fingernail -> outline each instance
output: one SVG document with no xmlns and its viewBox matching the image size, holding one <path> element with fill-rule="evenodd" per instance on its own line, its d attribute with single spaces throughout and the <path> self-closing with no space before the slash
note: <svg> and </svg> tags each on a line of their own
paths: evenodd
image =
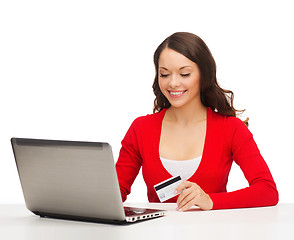
<svg viewBox="0 0 294 240">
<path fill-rule="evenodd" d="M 180 209 L 177 211 L 181 212 L 184 210 Z"/>
<path fill-rule="evenodd" d="M 175 190 L 174 194 L 177 194 L 177 190 Z"/>
</svg>

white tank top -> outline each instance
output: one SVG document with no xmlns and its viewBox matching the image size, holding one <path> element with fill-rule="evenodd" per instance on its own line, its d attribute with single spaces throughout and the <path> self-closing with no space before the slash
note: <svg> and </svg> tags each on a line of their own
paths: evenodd
<svg viewBox="0 0 294 240">
<path fill-rule="evenodd" d="M 168 172 L 173 176 L 177 176 L 180 175 L 183 180 L 186 180 L 190 178 L 196 171 L 199 165 L 202 158 L 202 155 L 198 157 L 190 160 L 180 160 L 182 161 L 165 159 L 161 157 L 160 158 L 161 160 L 163 165 Z"/>
</svg>

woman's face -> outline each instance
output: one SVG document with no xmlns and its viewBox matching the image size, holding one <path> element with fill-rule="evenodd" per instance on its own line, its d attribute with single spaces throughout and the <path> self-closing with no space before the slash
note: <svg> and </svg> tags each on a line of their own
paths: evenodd
<svg viewBox="0 0 294 240">
<path fill-rule="evenodd" d="M 158 80 L 159 86 L 161 91 L 168 100 L 173 107 L 181 107 L 196 101 L 200 101 L 200 71 L 197 64 L 187 58 L 183 55 L 169 48 L 165 48 L 161 53 L 159 59 Z"/>
</svg>

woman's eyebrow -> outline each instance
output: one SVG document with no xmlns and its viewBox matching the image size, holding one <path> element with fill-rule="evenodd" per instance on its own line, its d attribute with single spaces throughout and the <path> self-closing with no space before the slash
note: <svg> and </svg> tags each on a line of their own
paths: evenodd
<svg viewBox="0 0 294 240">
<path fill-rule="evenodd" d="M 193 67 L 191 66 L 187 66 L 189 65 L 185 66 L 184 66 L 180 68 L 180 70 L 188 67 L 191 68 Z"/>
<path fill-rule="evenodd" d="M 164 67 L 160 67 L 161 69 L 168 70 L 168 69 Z"/>
<path fill-rule="evenodd" d="M 181 70 L 188 67 L 191 68 L 193 67 L 191 66 L 190 66 L 186 65 L 188 66 L 184 66 L 178 69 Z M 168 69 L 164 67 L 160 67 L 160 68 L 168 71 Z"/>
</svg>

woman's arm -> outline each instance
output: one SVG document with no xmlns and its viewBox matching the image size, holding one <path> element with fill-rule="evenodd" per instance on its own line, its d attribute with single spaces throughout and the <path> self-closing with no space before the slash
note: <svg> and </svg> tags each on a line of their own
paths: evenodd
<svg viewBox="0 0 294 240">
<path fill-rule="evenodd" d="M 269 169 L 260 152 L 253 138 L 252 134 L 243 122 L 237 118 L 232 118 L 230 123 L 234 127 L 232 132 L 231 143 L 230 142 L 233 160 L 238 164 L 243 172 L 245 177 L 249 183 L 249 187 L 231 192 L 217 193 L 209 194 L 209 195 L 213 202 L 213 209 L 235 208 L 267 206 L 276 205 L 278 202 L 278 192 L 274 181 Z"/>
<path fill-rule="evenodd" d="M 122 200 L 125 201 L 128 195 L 131 191 L 131 187 L 135 179 L 139 172 L 141 165 L 141 161 L 142 163 L 141 157 L 138 146 L 137 138 L 135 130 L 136 119 L 130 127 L 121 143 L 122 145 L 117 163 L 116 164 L 116 169 L 122 197 Z"/>
</svg>

